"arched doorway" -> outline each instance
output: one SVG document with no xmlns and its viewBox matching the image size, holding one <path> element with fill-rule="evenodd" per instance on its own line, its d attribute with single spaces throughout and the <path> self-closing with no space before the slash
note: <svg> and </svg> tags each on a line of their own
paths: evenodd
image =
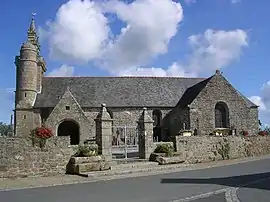
<svg viewBox="0 0 270 202">
<path fill-rule="evenodd" d="M 80 141 L 79 134 L 79 125 L 75 122 L 70 120 L 66 120 L 61 123 L 60 123 L 58 127 L 57 134 L 59 136 L 70 136 L 70 144 L 73 145 L 78 145 Z"/>
<path fill-rule="evenodd" d="M 222 102 L 218 102 L 215 107 L 215 128 L 228 128 L 229 126 L 229 112 L 228 108 L 226 104 Z"/>
</svg>

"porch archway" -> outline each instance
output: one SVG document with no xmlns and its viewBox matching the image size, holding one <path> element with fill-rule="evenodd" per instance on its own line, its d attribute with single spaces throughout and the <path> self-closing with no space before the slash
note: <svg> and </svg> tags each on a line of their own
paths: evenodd
<svg viewBox="0 0 270 202">
<path fill-rule="evenodd" d="M 65 120 L 59 124 L 57 131 L 57 136 L 70 136 L 70 144 L 73 145 L 78 145 L 80 141 L 80 137 L 79 126 L 75 121 L 69 120 Z"/>
</svg>

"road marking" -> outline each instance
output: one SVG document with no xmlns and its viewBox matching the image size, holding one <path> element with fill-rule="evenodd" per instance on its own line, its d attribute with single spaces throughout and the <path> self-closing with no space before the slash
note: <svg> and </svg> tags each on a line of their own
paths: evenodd
<svg viewBox="0 0 270 202">
<path fill-rule="evenodd" d="M 230 189 L 231 188 L 225 188 L 223 189 L 222 189 L 210 192 L 197 195 L 181 199 L 178 199 L 170 201 L 168 202 L 184 202 L 193 201 L 199 199 L 205 198 L 210 196 L 218 194 L 223 193 Z"/>
<path fill-rule="evenodd" d="M 210 196 L 218 194 L 223 193 L 225 192 L 225 196 L 226 202 L 241 202 L 237 195 L 237 191 L 242 187 L 243 188 L 249 185 L 255 184 L 268 180 L 270 180 L 270 177 L 265 178 L 261 179 L 260 179 L 253 181 L 250 182 L 245 184 L 240 185 L 236 187 L 231 187 L 214 191 L 212 192 L 205 193 L 193 196 L 180 199 L 178 199 L 170 201 L 168 202 L 185 202 L 192 201 L 204 198 L 210 197 Z"/>
</svg>

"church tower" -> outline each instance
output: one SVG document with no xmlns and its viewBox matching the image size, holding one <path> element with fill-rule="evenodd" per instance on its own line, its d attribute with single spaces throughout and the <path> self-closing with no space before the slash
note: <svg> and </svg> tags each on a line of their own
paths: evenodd
<svg viewBox="0 0 270 202">
<path fill-rule="evenodd" d="M 22 44 L 20 51 L 20 55 L 15 57 L 16 73 L 16 82 L 15 105 L 15 115 L 14 119 L 15 129 L 15 135 L 20 136 L 29 135 L 32 129 L 39 125 L 39 114 L 34 112 L 33 106 L 34 106 L 37 94 L 41 92 L 42 80 L 43 75 L 46 70 L 46 65 L 43 58 L 40 55 L 40 47 L 36 31 L 34 17 L 33 15 L 28 31 L 27 41 Z"/>
</svg>

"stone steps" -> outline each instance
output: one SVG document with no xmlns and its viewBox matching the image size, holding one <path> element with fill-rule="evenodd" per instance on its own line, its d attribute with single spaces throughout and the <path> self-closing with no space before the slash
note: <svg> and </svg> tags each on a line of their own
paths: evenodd
<svg viewBox="0 0 270 202">
<path fill-rule="evenodd" d="M 95 178 L 104 177 L 114 176 L 123 175 L 133 174 L 147 172 L 162 172 L 165 170 L 169 171 L 170 170 L 174 170 L 178 168 L 184 168 L 188 166 L 188 164 L 183 164 L 163 165 L 158 165 L 158 163 L 156 162 L 150 162 L 145 165 L 134 165 L 128 166 L 126 165 L 117 167 L 119 165 L 112 167 L 112 170 L 102 171 L 94 172 L 90 172 L 80 173 L 79 175 L 83 177 Z"/>
<path fill-rule="evenodd" d="M 132 163 L 128 163 L 118 164 L 114 166 L 113 165 L 111 170 L 123 170 L 134 169 L 138 168 L 140 169 L 147 168 L 151 168 L 155 166 L 158 166 L 158 163 L 156 162 L 136 162 Z"/>
</svg>

